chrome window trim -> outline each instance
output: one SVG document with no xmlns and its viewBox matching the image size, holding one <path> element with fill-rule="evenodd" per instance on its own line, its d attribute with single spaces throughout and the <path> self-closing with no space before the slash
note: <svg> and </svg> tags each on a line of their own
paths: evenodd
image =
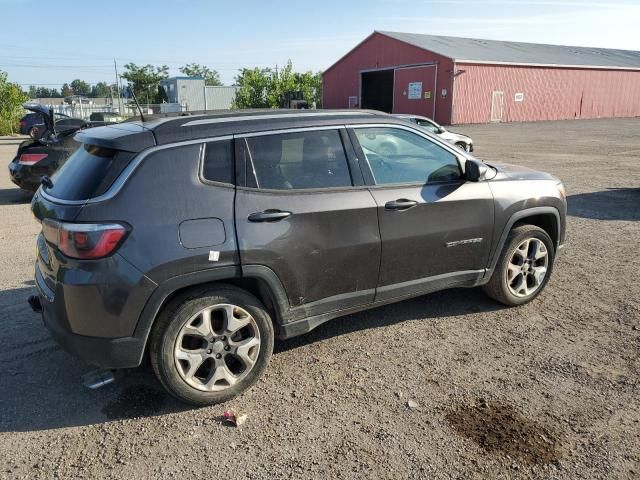
<svg viewBox="0 0 640 480">
<path fill-rule="evenodd" d="M 125 184 L 129 178 L 146 157 L 156 152 L 168 149 L 184 146 L 216 141 L 229 140 L 234 138 L 233 135 L 225 135 L 184 141 L 151 147 L 138 153 L 116 179 L 106 192 L 99 196 L 88 199 L 80 200 L 70 200 L 60 199 L 48 194 L 41 187 L 39 190 L 42 197 L 54 203 L 64 205 L 79 206 L 97 203 L 109 200 L 116 196 Z"/>
<path fill-rule="evenodd" d="M 78 200 L 67 200 L 57 198 L 49 194 L 41 187 L 37 190 L 42 197 L 56 204 L 72 206 L 80 206 L 97 203 L 109 200 L 115 197 L 138 167 L 149 155 L 162 150 L 184 146 L 218 141 L 231 140 L 235 138 L 246 138 L 259 136 L 310 131 L 370 128 L 395 128 L 409 131 L 425 138 L 440 146 L 451 153 L 458 159 L 463 176 L 465 172 L 464 164 L 466 157 L 445 142 L 432 135 L 411 126 L 398 123 L 371 123 L 353 124 L 335 123 L 337 124 L 294 128 L 287 128 L 275 130 L 267 130 L 242 134 L 215 136 L 182 141 L 169 144 L 153 146 L 138 153 L 116 179 L 106 192 L 99 196 L 88 199 Z M 355 111 L 353 115 L 361 115 L 364 113 Z M 300 192 L 306 189 L 296 189 L 291 191 Z M 305 115 L 325 115 L 329 114 L 302 114 Z M 284 115 L 273 115 L 273 117 L 280 118 Z M 301 114 L 290 114 L 300 118 Z M 230 186 L 227 184 L 217 183 L 221 185 Z M 346 117 L 349 113 L 343 112 Z M 247 118 L 245 117 L 233 117 L 237 118 Z"/>
<path fill-rule="evenodd" d="M 333 125 L 327 125 L 304 127 L 290 128 L 286 128 L 275 130 L 268 130 L 256 132 L 244 133 L 235 135 L 235 138 L 248 138 L 264 136 L 271 135 L 277 135 L 313 131 L 336 130 L 343 130 L 346 128 L 344 124 L 340 123 Z"/>
</svg>

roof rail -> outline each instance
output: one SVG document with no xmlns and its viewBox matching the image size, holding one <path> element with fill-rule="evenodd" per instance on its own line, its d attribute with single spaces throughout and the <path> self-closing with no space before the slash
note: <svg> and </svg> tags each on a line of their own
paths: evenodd
<svg viewBox="0 0 640 480">
<path fill-rule="evenodd" d="M 186 122 L 181 126 L 190 127 L 200 125 L 245 121 L 255 118 L 257 120 L 294 118 L 302 116 L 308 117 L 343 116 L 354 116 L 373 115 L 373 112 L 365 111 L 322 111 L 324 112 L 294 113 L 265 113 L 263 114 L 252 112 L 242 115 L 217 116 L 212 118 L 203 118 Z"/>
</svg>

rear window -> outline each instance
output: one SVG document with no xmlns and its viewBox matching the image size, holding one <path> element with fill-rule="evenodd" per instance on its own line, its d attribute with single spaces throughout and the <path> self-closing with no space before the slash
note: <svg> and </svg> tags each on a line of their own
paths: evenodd
<svg viewBox="0 0 640 480">
<path fill-rule="evenodd" d="M 93 198 L 105 193 L 115 180 L 129 163 L 133 157 L 133 153 L 104 148 L 92 145 L 85 144 L 72 154 L 62 167 L 52 176 L 53 188 L 47 188 L 46 192 L 56 198 L 67 200 L 83 200 Z"/>
</svg>

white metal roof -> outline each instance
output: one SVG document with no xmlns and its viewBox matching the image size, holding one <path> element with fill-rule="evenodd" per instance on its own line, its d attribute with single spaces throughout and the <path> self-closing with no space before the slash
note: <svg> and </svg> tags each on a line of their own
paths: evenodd
<svg viewBox="0 0 640 480">
<path fill-rule="evenodd" d="M 459 62 L 499 64 L 541 65 L 598 68 L 640 69 L 640 51 L 554 45 L 477 39 L 469 38 L 382 31 L 378 33 L 449 58 Z"/>
</svg>

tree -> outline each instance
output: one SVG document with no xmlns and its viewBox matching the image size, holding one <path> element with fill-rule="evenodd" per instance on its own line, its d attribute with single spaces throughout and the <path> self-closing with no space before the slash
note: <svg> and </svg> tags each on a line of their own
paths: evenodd
<svg viewBox="0 0 640 480">
<path fill-rule="evenodd" d="M 91 96 L 94 97 L 111 97 L 112 93 L 110 86 L 105 82 L 98 82 L 92 87 Z"/>
<path fill-rule="evenodd" d="M 66 83 L 65 83 L 62 85 L 61 92 L 62 97 L 66 97 L 65 98 L 73 95 L 74 93 L 72 88 Z"/>
<path fill-rule="evenodd" d="M 91 93 L 91 88 L 88 83 L 80 79 L 76 79 L 71 82 L 70 86 L 73 91 L 73 94 L 76 95 L 89 96 Z"/>
<path fill-rule="evenodd" d="M 315 105 L 316 108 L 322 108 L 322 76 L 321 72 L 314 73 L 310 71 L 302 73 L 295 73 L 296 80 L 295 78 L 296 89 L 302 93 L 303 99 L 307 101 L 309 106 Z"/>
<path fill-rule="evenodd" d="M 9 82 L 7 73 L 0 71 L 0 135 L 11 135 L 18 131 L 18 127 L 19 121 L 23 113 L 22 104 L 28 100 L 28 96 L 17 83 Z"/>
<path fill-rule="evenodd" d="M 194 63 L 190 63 L 192 64 L 187 64 L 180 68 L 180 72 L 187 76 L 192 77 L 201 77 L 205 79 L 205 85 L 210 86 L 221 86 L 222 84 L 217 71 L 201 65 Z"/>
<path fill-rule="evenodd" d="M 272 87 L 272 74 L 271 69 L 261 69 L 257 67 L 253 69 L 242 69 L 236 79 L 236 84 L 239 88 L 235 96 L 233 104 L 233 108 L 270 108 L 275 107 L 270 104 L 270 91 Z"/>
<path fill-rule="evenodd" d="M 169 67 L 165 65 L 159 67 L 148 64 L 143 66 L 139 66 L 133 63 L 129 63 L 124 66 L 126 71 L 120 76 L 127 80 L 129 87 L 131 87 L 138 101 L 142 103 L 145 99 L 147 103 L 162 103 L 162 96 L 159 91 L 159 82 L 164 79 L 168 78 Z"/>
<path fill-rule="evenodd" d="M 252 69 L 242 69 L 240 73 L 236 78 L 236 84 L 239 88 L 234 99 L 234 108 L 278 108 L 283 104 L 287 94 L 300 92 L 302 99 L 307 101 L 309 106 L 321 107 L 322 89 L 322 78 L 320 73 L 314 73 L 310 71 L 302 73 L 294 72 L 291 60 L 285 67 L 278 70 L 256 68 Z"/>
<path fill-rule="evenodd" d="M 54 88 L 49 89 L 49 88 L 32 85 L 29 85 L 28 95 L 30 99 L 41 98 L 58 98 L 61 96 L 58 90 Z"/>
</svg>

